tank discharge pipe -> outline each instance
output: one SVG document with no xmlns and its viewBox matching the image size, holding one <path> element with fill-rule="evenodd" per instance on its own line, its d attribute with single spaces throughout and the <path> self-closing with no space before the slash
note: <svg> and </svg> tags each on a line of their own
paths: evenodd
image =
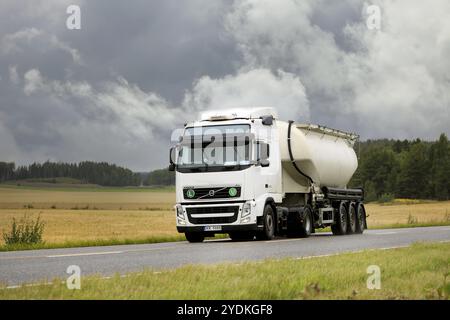
<svg viewBox="0 0 450 320">
<path fill-rule="evenodd" d="M 290 120 L 289 121 L 288 131 L 288 135 L 287 139 L 289 156 L 292 163 L 297 172 L 298 172 L 303 176 L 306 178 L 307 178 L 311 185 L 314 183 L 311 177 L 306 174 L 302 172 L 295 162 L 294 158 L 293 157 L 291 145 L 291 128 L 294 121 Z"/>
</svg>

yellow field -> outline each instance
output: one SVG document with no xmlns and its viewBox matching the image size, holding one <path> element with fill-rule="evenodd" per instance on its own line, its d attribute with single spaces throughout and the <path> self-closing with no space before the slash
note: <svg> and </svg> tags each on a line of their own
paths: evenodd
<svg viewBox="0 0 450 320">
<path fill-rule="evenodd" d="M 176 236 L 175 219 L 173 211 L 173 207 L 175 200 L 174 191 L 134 191 L 126 190 L 100 191 L 40 190 L 17 188 L 0 188 L 0 235 L 9 228 L 13 217 L 20 218 L 26 214 L 31 217 L 36 217 L 40 215 L 45 224 L 43 239 L 48 244 L 70 241 L 74 242 L 95 240 L 126 239 L 144 239 L 150 237 Z M 443 202 L 413 203 L 401 202 L 390 205 L 370 204 L 366 206 L 369 228 L 391 226 L 399 224 L 408 224 L 409 215 L 415 219 L 415 224 L 438 223 L 450 223 L 450 201 Z M 0 246 L 4 240 L 0 239 Z"/>
<path fill-rule="evenodd" d="M 446 201 L 419 203 L 415 203 L 409 204 L 409 202 L 403 202 L 399 201 L 394 204 L 389 204 L 383 205 L 372 203 L 366 204 L 366 212 L 369 216 L 367 220 L 369 228 L 379 227 L 400 224 L 408 224 L 409 217 L 416 221 L 417 224 L 438 223 L 443 222 L 450 223 L 450 201 Z"/>
<path fill-rule="evenodd" d="M 78 191 L 83 189 L 70 191 L 71 189 L 64 190 L 12 188 L 8 187 L 0 187 L 0 209 L 18 209 L 30 206 L 37 209 L 49 209 L 53 208 L 60 209 L 80 209 L 137 210 L 149 209 L 154 210 L 171 210 L 175 201 L 175 196 L 174 192 L 154 191 L 137 191 L 131 190 L 117 191 L 118 189 L 112 189 L 112 191 Z"/>
</svg>

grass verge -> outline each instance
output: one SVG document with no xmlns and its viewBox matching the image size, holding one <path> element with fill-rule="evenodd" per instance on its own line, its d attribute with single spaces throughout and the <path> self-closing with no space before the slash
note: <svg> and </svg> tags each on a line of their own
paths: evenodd
<svg viewBox="0 0 450 320">
<path fill-rule="evenodd" d="M 298 260 L 294 259 L 270 260 L 259 262 L 249 262 L 240 264 L 192 265 L 156 273 L 152 270 L 130 274 L 126 277 L 114 276 L 108 279 L 97 276 L 82 277 L 81 290 L 69 290 L 61 279 L 55 279 L 51 285 L 23 286 L 19 288 L 0 290 L 0 299 L 225 299 L 449 299 L 450 291 L 450 243 L 419 243 L 406 248 L 386 250 L 375 250 Z M 367 289 L 367 267 L 375 264 L 381 268 L 381 289 Z"/>
<path fill-rule="evenodd" d="M 45 243 L 29 245 L 21 244 L 23 245 L 6 245 L 0 246 L 0 252 L 11 251 L 30 250 L 49 249 L 68 248 L 83 247 L 106 246 L 122 245 L 141 244 L 149 244 L 156 243 L 169 242 L 186 241 L 184 234 L 178 234 L 171 236 L 154 236 L 145 238 L 137 239 L 100 239 L 96 240 L 76 241 L 69 241 L 58 243 Z M 228 238 L 228 235 L 225 234 L 221 235 L 217 234 L 213 239 L 221 239 Z M 212 239 L 211 237 L 206 239 Z"/>
</svg>

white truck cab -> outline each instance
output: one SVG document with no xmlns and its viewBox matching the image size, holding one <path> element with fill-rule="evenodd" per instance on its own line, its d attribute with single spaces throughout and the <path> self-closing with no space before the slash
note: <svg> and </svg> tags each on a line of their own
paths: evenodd
<svg viewBox="0 0 450 320">
<path fill-rule="evenodd" d="M 170 170 L 176 170 L 176 223 L 178 232 L 185 233 L 188 242 L 199 242 L 217 233 L 228 233 L 233 240 L 270 239 L 277 235 L 308 236 L 317 228 L 331 226 L 335 234 L 360 233 L 366 226 L 362 189 L 347 189 L 346 185 L 356 169 L 357 161 L 352 146 L 358 136 L 340 131 L 312 125 L 304 125 L 279 120 L 274 108 L 247 108 L 222 110 L 204 112 L 198 121 L 186 124 L 180 142 L 170 150 Z"/>
</svg>

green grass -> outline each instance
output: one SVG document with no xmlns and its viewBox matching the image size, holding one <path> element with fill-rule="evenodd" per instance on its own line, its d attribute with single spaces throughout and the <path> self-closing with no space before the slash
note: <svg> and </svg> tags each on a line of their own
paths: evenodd
<svg viewBox="0 0 450 320">
<path fill-rule="evenodd" d="M 293 259 L 271 260 L 238 264 L 192 265 L 156 273 L 150 269 L 140 273 L 132 273 L 125 277 L 116 276 L 106 279 L 96 276 L 82 277 L 81 290 L 69 290 L 60 279 L 55 279 L 51 285 L 24 286 L 19 288 L 0 290 L 0 299 L 189 299 L 449 299 L 450 289 L 450 243 L 423 243 L 400 249 L 382 250 L 375 250 L 298 260 Z M 381 290 L 369 290 L 366 285 L 368 276 L 366 272 L 369 265 L 378 265 L 381 269 Z"/>
<path fill-rule="evenodd" d="M 27 250 L 50 249 L 82 247 L 105 246 L 121 245 L 142 244 L 147 244 L 167 242 L 187 241 L 183 233 L 178 235 L 168 236 L 155 236 L 138 239 L 105 239 L 81 241 L 70 241 L 58 243 L 51 243 L 29 244 L 6 245 L 0 246 L 0 252 L 11 251 Z M 214 237 L 214 239 L 219 239 L 228 238 L 228 234 L 219 234 Z"/>
<path fill-rule="evenodd" d="M 0 246 L 0 252 L 5 251 L 31 250 L 44 249 L 52 249 L 63 248 L 80 247 L 103 246 L 121 245 L 138 244 L 145 244 L 165 242 L 169 242 L 184 241 L 186 240 L 183 234 L 172 236 L 157 236 L 139 239 L 101 239 L 97 240 L 77 241 L 70 241 L 58 243 L 46 243 L 27 245 L 28 244 L 6 245 Z"/>
</svg>

